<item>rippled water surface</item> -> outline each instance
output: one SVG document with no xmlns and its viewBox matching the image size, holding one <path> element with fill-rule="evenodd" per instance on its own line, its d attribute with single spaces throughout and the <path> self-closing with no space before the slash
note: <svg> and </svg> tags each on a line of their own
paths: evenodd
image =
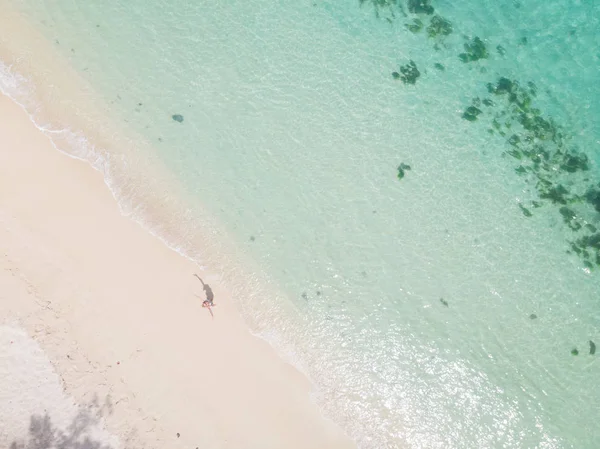
<svg viewBox="0 0 600 449">
<path fill-rule="evenodd" d="M 231 2 L 87 1 L 56 0 L 43 5 L 29 0 L 18 4 L 114 108 L 114 115 L 153 142 L 156 154 L 184 185 L 199 215 L 211 214 L 224 226 L 242 255 L 253 261 L 278 294 L 238 299 L 255 328 L 306 371 L 319 389 L 314 399 L 364 448 L 597 448 L 600 441 L 598 354 L 590 354 L 599 342 L 600 198 L 599 57 L 600 6 L 591 1 L 447 1 Z"/>
</svg>

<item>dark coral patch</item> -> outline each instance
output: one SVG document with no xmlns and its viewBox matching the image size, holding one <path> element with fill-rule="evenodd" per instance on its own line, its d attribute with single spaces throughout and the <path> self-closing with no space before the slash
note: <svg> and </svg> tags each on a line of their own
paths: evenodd
<svg viewBox="0 0 600 449">
<path fill-rule="evenodd" d="M 474 37 L 471 41 L 464 44 L 465 52 L 458 55 L 460 59 L 464 63 L 477 61 L 481 59 L 485 59 L 489 56 L 485 45 L 483 41 L 478 37 Z"/>
<path fill-rule="evenodd" d="M 584 194 L 578 193 L 581 180 L 569 178 L 572 174 L 591 171 L 592 163 L 586 154 L 568 146 L 570 137 L 552 118 L 544 117 L 539 109 L 533 104 L 539 89 L 532 81 L 523 84 L 505 77 L 499 77 L 496 82 L 487 84 L 487 91 L 494 96 L 494 101 L 488 98 L 483 100 L 475 99 L 462 117 L 471 121 L 477 120 L 480 105 L 487 106 L 486 113 L 493 115 L 487 132 L 494 134 L 498 134 L 506 139 L 507 147 L 505 153 L 519 162 L 514 171 L 534 185 L 538 195 L 543 202 L 556 206 L 568 228 L 578 234 L 576 239 L 570 242 L 571 251 L 581 257 L 585 267 L 591 268 L 595 265 L 600 266 L 600 239 L 597 235 L 596 227 L 587 222 L 577 214 L 571 205 L 584 203 L 592 207 L 596 212 L 600 212 L 600 184 L 588 187 Z M 525 216 L 531 216 L 531 211 L 520 204 L 518 205 Z M 534 207 L 539 207 L 542 202 L 532 201 Z"/>
<path fill-rule="evenodd" d="M 559 210 L 560 213 L 563 218 L 563 220 L 568 226 L 571 230 L 577 231 L 581 229 L 582 225 L 576 220 L 577 216 L 573 210 L 566 206 L 562 206 Z"/>
<path fill-rule="evenodd" d="M 566 153 L 560 166 L 560 168 L 567 172 L 572 173 L 579 171 L 585 171 L 589 170 L 588 159 L 587 155 L 581 154 Z"/>
<path fill-rule="evenodd" d="M 487 83 L 487 88 L 489 92 L 497 95 L 501 95 L 509 93 L 512 93 L 514 89 L 519 85 L 508 78 L 502 77 L 501 76 L 495 86 L 491 83 Z"/>
<path fill-rule="evenodd" d="M 555 186 L 553 185 L 546 190 L 542 190 L 540 194 L 540 198 L 549 200 L 554 204 L 559 204 L 563 205 L 567 204 L 569 198 L 567 196 L 569 193 L 563 185 L 559 184 Z"/>
<path fill-rule="evenodd" d="M 434 9 L 431 5 L 431 0 L 407 0 L 407 6 L 410 13 L 417 14 L 422 14 L 431 15 L 434 13 Z"/>
<path fill-rule="evenodd" d="M 403 163 L 401 163 L 397 168 L 397 176 L 399 180 L 403 179 L 405 175 L 405 171 L 410 170 L 411 170 L 411 166 Z"/>
<path fill-rule="evenodd" d="M 420 72 L 417 67 L 414 61 L 410 60 L 409 63 L 404 65 L 400 67 L 400 79 L 406 84 L 415 84 L 417 80 L 420 76 Z"/>
<path fill-rule="evenodd" d="M 598 187 L 591 188 L 585 193 L 584 197 L 586 201 L 587 202 L 594 207 L 595 210 L 600 213 L 600 185 L 599 183 Z"/>
<path fill-rule="evenodd" d="M 405 25 L 407 29 L 411 32 L 416 34 L 422 30 L 424 26 L 423 22 L 418 18 L 414 18 L 412 22 Z"/>
<path fill-rule="evenodd" d="M 388 23 L 392 23 L 396 16 L 395 11 L 398 7 L 405 17 L 406 13 L 402 9 L 402 7 L 398 4 L 398 0 L 359 0 L 360 7 L 361 6 L 366 3 L 369 3 L 373 5 L 375 13 L 375 16 L 379 19 L 384 14 L 388 17 L 384 17 Z"/>
<path fill-rule="evenodd" d="M 523 213 L 526 217 L 531 217 L 532 215 L 532 213 L 526 208 L 521 204 L 519 204 L 519 207 Z"/>
<path fill-rule="evenodd" d="M 450 35 L 453 31 L 453 27 L 451 23 L 446 19 L 436 14 L 431 19 L 430 24 L 427 28 L 427 33 L 430 38 L 444 37 Z"/>
<path fill-rule="evenodd" d="M 473 121 L 477 120 L 477 118 L 482 112 L 482 110 L 474 106 L 469 106 L 462 115 L 462 118 L 469 121 Z"/>
</svg>

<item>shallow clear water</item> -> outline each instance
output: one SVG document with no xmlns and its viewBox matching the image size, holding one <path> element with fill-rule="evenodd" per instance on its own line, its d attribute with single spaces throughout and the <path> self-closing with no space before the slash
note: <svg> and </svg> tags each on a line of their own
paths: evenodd
<svg viewBox="0 0 600 449">
<path fill-rule="evenodd" d="M 452 34 L 427 37 L 432 15 L 411 13 L 407 1 L 375 8 L 371 2 L 229 2 L 217 5 L 206 2 L 84 2 L 59 0 L 45 6 L 26 1 L 21 6 L 114 108 L 114 115 L 155 143 L 155 153 L 186 187 L 198 216 L 213 215 L 235 241 L 240 253 L 252 260 L 273 288 L 273 294 L 237 298 L 256 330 L 280 349 L 314 380 L 319 390 L 314 399 L 363 447 L 458 448 L 594 448 L 598 446 L 598 355 L 590 355 L 589 340 L 600 342 L 599 286 L 594 241 L 571 248 L 570 241 L 595 235 L 600 219 L 593 202 L 600 158 L 598 63 L 600 7 L 592 2 L 432 2 L 437 14 L 451 22 Z M 464 63 L 459 56 L 477 35 L 485 45 L 488 57 Z M 414 85 L 402 81 L 400 68 L 412 59 L 420 73 Z M 519 83 L 516 101 L 498 90 L 501 76 Z M 528 130 L 518 123 L 523 114 L 544 119 Z M 539 144 L 558 159 L 535 162 Z M 482 112 L 473 122 L 462 117 L 469 105 Z M 400 181 L 396 167 L 408 164 Z M 472 46 L 466 60 L 478 57 Z M 569 193 L 552 191 L 561 184 Z M 520 141 L 507 142 L 514 133 Z"/>
</svg>

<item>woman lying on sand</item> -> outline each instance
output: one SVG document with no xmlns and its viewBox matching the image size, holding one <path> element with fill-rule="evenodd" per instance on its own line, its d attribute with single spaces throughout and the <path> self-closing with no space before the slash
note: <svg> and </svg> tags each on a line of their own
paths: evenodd
<svg viewBox="0 0 600 449">
<path fill-rule="evenodd" d="M 206 294 L 206 299 L 203 301 L 202 306 L 204 308 L 208 308 L 208 309 L 211 314 L 211 316 L 213 316 L 212 307 L 214 307 L 215 306 L 214 301 L 214 295 L 209 285 L 204 283 L 202 279 L 196 274 L 194 272 L 194 276 L 198 278 L 202 284 L 204 290 Z"/>
</svg>

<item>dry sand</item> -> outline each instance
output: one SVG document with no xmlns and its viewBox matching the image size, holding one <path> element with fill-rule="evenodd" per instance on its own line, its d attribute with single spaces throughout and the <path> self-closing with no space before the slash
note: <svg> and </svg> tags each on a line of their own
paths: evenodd
<svg viewBox="0 0 600 449">
<path fill-rule="evenodd" d="M 229 293 L 214 274 L 198 271 L 197 266 L 170 249 L 138 225 L 121 214 L 101 175 L 87 164 L 57 152 L 20 107 L 4 96 L 0 96 L 0 248 L 1 254 L 0 293 L 0 447 L 7 447 L 14 441 L 27 439 L 30 416 L 47 413 L 54 426 L 64 427 L 75 414 L 75 404 L 88 404 L 96 398 L 98 403 L 90 412 L 104 415 L 103 423 L 82 416 L 77 422 L 94 438 L 116 448 L 348 448 L 353 446 L 334 424 L 324 419 L 309 398 L 310 384 L 297 370 L 282 361 L 267 343 L 251 335 L 231 302 Z M 195 271 L 212 287 L 215 294 L 214 320 L 201 305 L 203 292 Z"/>
</svg>

